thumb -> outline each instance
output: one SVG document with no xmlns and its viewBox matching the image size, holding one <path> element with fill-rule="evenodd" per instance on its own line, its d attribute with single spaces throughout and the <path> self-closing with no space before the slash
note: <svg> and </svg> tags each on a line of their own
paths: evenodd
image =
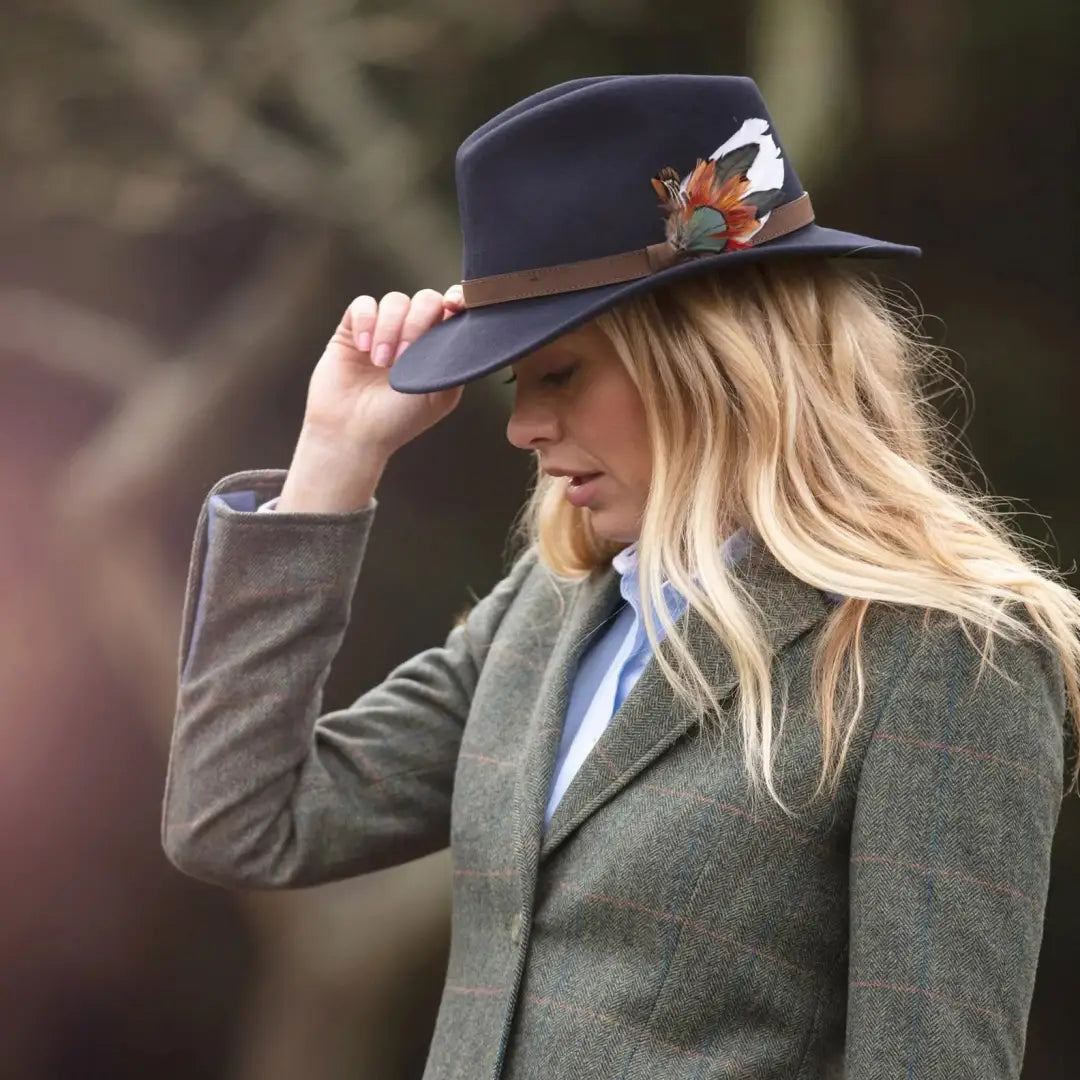
<svg viewBox="0 0 1080 1080">
<path fill-rule="evenodd" d="M 465 309 L 465 301 L 462 286 L 459 284 L 453 284 L 446 291 L 443 296 L 443 303 L 444 307 L 443 320 L 445 320 Z"/>
</svg>

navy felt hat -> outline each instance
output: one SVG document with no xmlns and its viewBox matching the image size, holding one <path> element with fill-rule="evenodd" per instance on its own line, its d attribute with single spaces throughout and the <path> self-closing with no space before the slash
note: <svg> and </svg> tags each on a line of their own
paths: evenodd
<svg viewBox="0 0 1080 1080">
<path fill-rule="evenodd" d="M 919 256 L 919 249 L 817 225 L 808 195 L 784 152 L 757 85 L 750 78 L 700 75 L 647 75 L 582 78 L 543 90 L 502 111 L 467 137 L 456 152 L 456 176 L 462 234 L 465 310 L 433 328 L 409 345 L 389 371 L 390 385 L 401 392 L 422 393 L 468 382 L 517 360 L 624 299 L 678 277 L 776 256 L 807 255 L 882 257 Z"/>
</svg>

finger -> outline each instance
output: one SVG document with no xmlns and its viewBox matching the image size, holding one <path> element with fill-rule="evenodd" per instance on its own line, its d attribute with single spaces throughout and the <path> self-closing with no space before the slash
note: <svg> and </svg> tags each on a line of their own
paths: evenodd
<svg viewBox="0 0 1080 1080">
<path fill-rule="evenodd" d="M 372 333 L 375 323 L 378 305 L 374 297 L 369 295 L 362 295 L 353 299 L 346 310 L 339 328 L 360 353 L 369 353 L 371 349 Z"/>
<path fill-rule="evenodd" d="M 416 293 L 413 297 L 402 328 L 400 339 L 395 355 L 395 360 L 409 344 L 442 319 L 443 309 L 443 296 L 433 289 L 423 289 Z"/>
<path fill-rule="evenodd" d="M 454 284 L 449 287 L 443 295 L 443 304 L 444 308 L 443 315 L 444 320 L 458 313 L 465 308 L 465 304 L 463 290 L 461 284 Z"/>
<path fill-rule="evenodd" d="M 372 360 L 378 366 L 386 367 L 391 363 L 410 304 L 410 298 L 402 292 L 391 292 L 384 295 L 378 306 L 378 312 L 373 333 Z"/>
</svg>

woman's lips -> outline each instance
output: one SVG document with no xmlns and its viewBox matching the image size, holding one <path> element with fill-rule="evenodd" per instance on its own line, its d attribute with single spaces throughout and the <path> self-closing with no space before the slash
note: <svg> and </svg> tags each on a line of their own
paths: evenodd
<svg viewBox="0 0 1080 1080">
<path fill-rule="evenodd" d="M 597 472 L 571 477 L 566 488 L 566 498 L 575 506 L 582 507 L 588 504 L 596 493 L 598 482 L 604 473 Z"/>
</svg>

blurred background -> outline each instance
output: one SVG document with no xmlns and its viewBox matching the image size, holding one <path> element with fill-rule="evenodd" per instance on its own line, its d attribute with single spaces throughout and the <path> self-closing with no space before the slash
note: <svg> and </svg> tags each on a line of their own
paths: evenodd
<svg viewBox="0 0 1080 1080">
<path fill-rule="evenodd" d="M 1075 410 L 1080 406 L 1077 299 L 1079 6 L 1066 0 L 728 0 L 416 0 L 407 4 L 314 0 L 4 0 L 0 12 L 0 824 L 0 1076 L 29 1080 L 138 1077 L 270 1080 L 419 1077 L 446 961 L 449 884 L 444 854 L 353 882 L 278 896 L 230 893 L 183 878 L 162 856 L 157 831 L 174 697 L 181 597 L 199 504 L 215 479 L 241 468 L 287 466 L 301 418 L 308 374 L 345 305 L 356 294 L 448 286 L 460 272 L 452 167 L 457 142 L 487 117 L 533 90 L 584 74 L 676 71 L 753 74 L 823 222 L 925 247 L 923 262 L 878 268 L 892 286 L 919 296 L 931 335 L 948 347 L 976 402 L 949 402 L 996 494 L 1018 500 L 1018 524 L 1068 570 L 1080 550 Z M 487 379 L 470 387 L 453 416 L 399 454 L 386 474 L 353 624 L 326 691 L 327 708 L 346 704 L 406 656 L 442 640 L 457 613 L 501 576 L 507 529 L 531 478 L 531 461 L 504 441 L 509 391 Z M 1072 1007 L 1080 996 L 1080 826 L 1075 795 L 1063 805 L 1024 1075 L 1029 1080 L 1074 1076 Z"/>
</svg>

